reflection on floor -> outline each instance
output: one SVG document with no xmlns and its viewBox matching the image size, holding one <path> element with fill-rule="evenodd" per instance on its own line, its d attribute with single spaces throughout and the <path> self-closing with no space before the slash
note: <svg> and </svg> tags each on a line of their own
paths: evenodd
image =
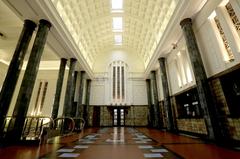
<svg viewBox="0 0 240 159">
<path fill-rule="evenodd" d="M 235 159 L 240 158 L 240 152 L 216 146 L 212 144 L 205 144 L 203 141 L 184 136 L 180 136 L 157 130 L 144 128 L 137 128 L 139 129 L 122 127 L 120 128 L 115 127 L 113 128 L 100 128 L 102 129 L 95 128 L 85 130 L 83 133 L 62 138 L 57 138 L 49 142 L 49 144 L 38 147 L 36 146 L 13 146 L 0 149 L 0 159 L 23 159 L 33 158 L 46 159 L 60 159 L 64 158 L 89 159 L 138 159 L 152 158 L 157 159 L 161 158 L 168 159 L 178 159 L 182 158 L 197 159 Z"/>
</svg>

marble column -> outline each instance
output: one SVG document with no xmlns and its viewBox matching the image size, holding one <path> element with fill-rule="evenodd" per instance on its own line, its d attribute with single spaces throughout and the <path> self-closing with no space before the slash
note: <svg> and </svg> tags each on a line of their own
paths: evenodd
<svg viewBox="0 0 240 159">
<path fill-rule="evenodd" d="M 65 72 L 66 62 L 67 64 L 67 59 L 63 58 L 61 58 L 60 69 L 59 67 L 58 77 L 56 85 L 56 89 L 55 94 L 53 107 L 52 112 L 52 116 L 50 116 L 54 119 L 56 119 L 58 115 L 59 106 L 60 100 L 62 89 L 63 81 Z"/>
<path fill-rule="evenodd" d="M 158 61 L 159 59 L 160 68 L 162 83 L 164 98 L 164 108 L 167 119 L 167 130 L 170 131 L 174 131 L 174 121 L 172 113 L 172 109 L 170 100 L 169 91 L 168 81 L 167 76 L 165 62 L 165 58 L 159 58 Z"/>
<path fill-rule="evenodd" d="M 151 84 L 153 91 L 154 107 L 154 120 L 155 118 L 153 125 L 156 128 L 161 128 L 160 112 L 159 104 L 158 99 L 158 93 L 156 79 L 156 71 L 151 71 L 150 78 L 151 76 Z"/>
<path fill-rule="evenodd" d="M 210 89 L 202 60 L 200 53 L 192 26 L 192 21 L 190 18 L 186 18 L 180 22 L 180 24 L 182 28 L 190 58 L 194 73 L 196 82 L 197 90 L 201 107 L 203 111 L 203 114 L 205 122 L 207 127 L 208 133 L 208 137 L 213 140 L 216 139 L 221 139 L 223 134 L 220 124 L 217 118 L 218 118 L 218 112 L 215 105 L 214 106 L 213 98 L 211 94 Z"/>
<path fill-rule="evenodd" d="M 71 101 L 72 102 L 71 117 L 75 117 L 76 112 L 76 108 L 78 106 L 76 105 L 74 100 L 75 98 L 76 85 L 78 72 L 76 71 L 75 70 L 74 75 L 73 87 Z"/>
<path fill-rule="evenodd" d="M 80 74 L 80 78 L 79 93 L 78 102 L 77 106 L 76 115 L 75 117 L 79 118 L 80 116 L 82 119 L 83 115 L 83 107 L 82 100 L 83 96 L 84 82 L 85 71 L 81 71 Z"/>
<path fill-rule="evenodd" d="M 43 19 L 39 21 L 39 25 L 37 33 L 34 42 L 30 55 L 24 76 L 21 85 L 19 93 L 17 99 L 15 107 L 13 113 L 13 117 L 16 117 L 11 122 L 8 128 L 8 132 L 7 137 L 10 141 L 16 141 L 20 140 L 22 133 L 24 125 L 25 119 L 28 109 L 34 86 L 38 71 L 41 58 L 43 51 L 47 38 L 47 36 L 51 26 L 51 23 L 46 20 Z"/>
<path fill-rule="evenodd" d="M 154 111 L 152 101 L 152 97 L 151 88 L 150 79 L 146 79 L 147 96 L 148 102 L 148 107 L 149 111 L 148 116 L 148 125 L 151 127 L 153 127 L 154 119 L 155 121 L 154 116 Z"/>
<path fill-rule="evenodd" d="M 26 20 L 25 19 L 23 28 L 21 33 L 11 61 L 4 81 L 3 84 L 0 94 L 0 134 L 4 128 L 4 121 L 8 111 L 11 101 L 17 82 L 21 70 L 25 55 L 31 39 L 33 33 L 35 28 L 36 28 L 36 24 L 32 21 L 30 20 Z"/>
<path fill-rule="evenodd" d="M 87 127 L 88 123 L 88 109 L 90 101 L 91 86 L 91 80 L 89 79 L 87 79 L 86 84 L 86 94 L 85 101 L 85 105 L 83 109 L 83 119 L 85 120 L 86 124 Z"/>
<path fill-rule="evenodd" d="M 73 90 L 74 76 L 74 72 L 77 60 L 75 58 L 71 58 L 70 61 L 70 66 L 68 75 L 67 86 L 65 96 L 65 98 L 63 110 L 63 116 L 69 117 L 71 116 L 72 104 L 72 98 Z"/>
</svg>

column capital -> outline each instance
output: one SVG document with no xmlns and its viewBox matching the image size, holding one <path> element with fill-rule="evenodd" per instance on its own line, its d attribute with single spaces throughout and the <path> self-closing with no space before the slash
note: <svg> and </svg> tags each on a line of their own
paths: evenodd
<svg viewBox="0 0 240 159">
<path fill-rule="evenodd" d="M 32 30 L 34 30 L 36 27 L 37 26 L 36 23 L 28 19 L 24 20 L 24 27 L 28 28 Z"/>
<path fill-rule="evenodd" d="M 186 25 L 192 25 L 192 19 L 190 18 L 187 18 L 183 19 L 180 23 L 180 24 L 182 28 Z"/>
<path fill-rule="evenodd" d="M 164 57 L 159 57 L 158 59 L 159 63 L 161 61 L 165 61 L 166 58 Z"/>
<path fill-rule="evenodd" d="M 44 25 L 48 27 L 49 28 L 53 25 L 48 21 L 44 19 L 42 19 L 38 22 L 41 23 L 38 25 Z"/>
<path fill-rule="evenodd" d="M 62 61 L 68 61 L 66 60 L 68 59 L 64 58 L 59 59 Z"/>
<path fill-rule="evenodd" d="M 72 58 L 70 58 L 70 62 L 76 62 L 77 60 L 78 59 Z"/>
</svg>

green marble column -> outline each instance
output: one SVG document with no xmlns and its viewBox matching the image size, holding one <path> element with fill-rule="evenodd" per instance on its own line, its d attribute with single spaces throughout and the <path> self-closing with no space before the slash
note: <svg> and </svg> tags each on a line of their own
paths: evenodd
<svg viewBox="0 0 240 159">
<path fill-rule="evenodd" d="M 39 21 L 39 25 L 37 33 L 34 42 L 30 55 L 24 76 L 21 85 L 19 93 L 17 99 L 15 107 L 13 113 L 13 117 L 16 117 L 11 122 L 8 128 L 7 139 L 10 141 L 16 141 L 20 140 L 22 133 L 24 125 L 25 119 L 28 109 L 33 89 L 38 71 L 41 58 L 43 51 L 47 38 L 47 36 L 51 26 L 51 23 L 46 20 L 43 19 Z"/>
<path fill-rule="evenodd" d="M 214 105 L 213 98 L 211 94 L 210 89 L 207 78 L 202 60 L 200 53 L 195 36 L 192 26 L 192 21 L 190 18 L 186 18 L 180 22 L 180 24 L 182 28 L 190 58 L 193 69 L 194 74 L 195 76 L 198 95 L 202 110 L 203 110 L 203 114 L 207 128 L 208 132 L 208 135 L 209 139 L 217 139 L 215 140 L 221 139 L 224 135 L 224 131 L 223 133 L 220 124 L 221 124 L 218 120 L 218 112 L 216 106 Z"/>
<path fill-rule="evenodd" d="M 154 116 L 154 111 L 152 101 L 152 97 L 151 88 L 150 79 L 146 79 L 147 96 L 148 102 L 148 107 L 149 111 L 148 116 L 148 125 L 151 127 L 153 127 L 154 119 L 155 121 Z"/>
<path fill-rule="evenodd" d="M 59 67 L 58 77 L 56 85 L 56 89 L 55 94 L 53 107 L 52 112 L 52 116 L 50 116 L 54 119 L 56 119 L 58 115 L 59 106 L 60 100 L 62 89 L 63 81 L 65 72 L 66 62 L 67 64 L 67 59 L 63 58 L 61 58 L 60 69 Z"/>
<path fill-rule="evenodd" d="M 82 119 L 83 115 L 83 105 L 82 101 L 83 97 L 84 81 L 85 71 L 81 71 L 80 75 L 80 79 L 79 92 L 78 105 L 77 103 L 76 117 L 79 117 L 77 118 L 81 117 Z"/>
<path fill-rule="evenodd" d="M 26 52 L 34 30 L 36 28 L 36 24 L 32 21 L 30 20 L 26 20 L 25 19 L 23 28 L 21 33 L 11 61 L 1 90 L 0 95 L 0 135 L 1 137 L 1 133 L 4 128 L 4 121 L 10 106 L 11 101 L 17 82 L 22 66 Z"/>
<path fill-rule="evenodd" d="M 165 112 L 167 119 L 167 130 L 170 131 L 174 131 L 174 121 L 172 113 L 172 109 L 170 100 L 169 91 L 168 81 L 167 76 L 165 62 L 165 58 L 159 58 L 158 61 L 159 59 L 160 68 L 162 83 L 164 98 L 164 106 Z"/>
<path fill-rule="evenodd" d="M 83 109 L 83 119 L 85 120 L 86 124 L 87 127 L 88 123 L 88 109 L 90 101 L 91 86 L 91 80 L 89 79 L 87 79 L 86 88 L 86 92 L 85 105 Z"/>
<path fill-rule="evenodd" d="M 72 93 L 72 97 L 71 98 L 72 104 L 71 117 L 75 117 L 76 111 L 76 106 L 77 106 L 74 101 L 76 88 L 77 77 L 78 73 L 76 70 L 74 73 L 73 89 L 72 91 L 74 91 Z"/>
<path fill-rule="evenodd" d="M 70 61 L 70 66 L 68 75 L 67 86 L 65 96 L 65 98 L 63 110 L 63 116 L 69 117 L 71 116 L 72 104 L 72 98 L 73 90 L 74 76 L 74 72 L 77 60 L 73 58 L 71 58 Z"/>
<path fill-rule="evenodd" d="M 151 76 L 151 84 L 153 91 L 154 107 L 154 120 L 155 118 L 153 125 L 156 128 L 161 128 L 160 110 L 159 106 L 158 97 L 157 83 L 156 78 L 156 71 L 151 71 L 150 78 Z"/>
</svg>

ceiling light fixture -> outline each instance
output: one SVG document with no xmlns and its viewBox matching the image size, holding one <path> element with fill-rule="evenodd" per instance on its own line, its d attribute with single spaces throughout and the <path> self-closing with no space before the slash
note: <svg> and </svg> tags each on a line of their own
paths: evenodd
<svg viewBox="0 0 240 159">
<path fill-rule="evenodd" d="M 112 0 L 112 10 L 119 10 L 123 9 L 123 0 Z"/>
<path fill-rule="evenodd" d="M 122 35 L 115 35 L 114 38 L 115 41 L 115 45 L 122 45 Z"/>
<path fill-rule="evenodd" d="M 122 18 L 123 17 L 113 17 L 113 32 L 122 32 L 123 25 Z"/>
</svg>

